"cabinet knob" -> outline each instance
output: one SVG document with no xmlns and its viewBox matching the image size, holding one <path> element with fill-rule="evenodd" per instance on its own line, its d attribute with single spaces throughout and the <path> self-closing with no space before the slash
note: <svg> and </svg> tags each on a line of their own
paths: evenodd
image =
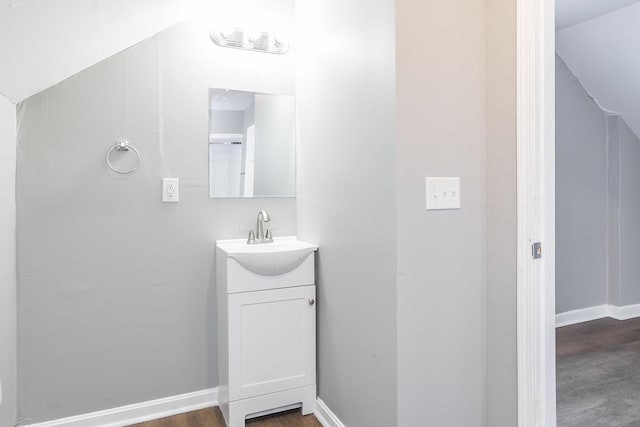
<svg viewBox="0 0 640 427">
<path fill-rule="evenodd" d="M 311 298 L 313 299 L 309 299 L 308 301 L 309 305 L 314 305 L 315 303 L 315 299 Z"/>
</svg>

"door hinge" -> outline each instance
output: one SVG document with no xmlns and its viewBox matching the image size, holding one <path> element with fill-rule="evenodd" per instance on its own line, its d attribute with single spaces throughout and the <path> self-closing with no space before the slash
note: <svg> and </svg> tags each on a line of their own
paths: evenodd
<svg viewBox="0 0 640 427">
<path fill-rule="evenodd" d="M 542 246 L 541 242 L 535 242 L 532 246 L 532 255 L 534 259 L 541 259 L 542 257 Z"/>
</svg>

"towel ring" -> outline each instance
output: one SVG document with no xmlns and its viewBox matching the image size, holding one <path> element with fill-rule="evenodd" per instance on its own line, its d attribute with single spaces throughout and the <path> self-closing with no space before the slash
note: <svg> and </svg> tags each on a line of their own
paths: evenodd
<svg viewBox="0 0 640 427">
<path fill-rule="evenodd" d="M 106 158 L 106 162 L 110 169 L 117 173 L 122 174 L 129 174 L 137 169 L 141 161 L 141 156 L 138 150 L 134 146 L 130 145 L 128 141 L 118 141 L 108 152 Z M 109 159 L 113 151 L 129 151 L 130 148 L 135 153 L 136 157 L 136 161 L 134 165 L 128 170 L 120 170 L 114 167 Z"/>
</svg>

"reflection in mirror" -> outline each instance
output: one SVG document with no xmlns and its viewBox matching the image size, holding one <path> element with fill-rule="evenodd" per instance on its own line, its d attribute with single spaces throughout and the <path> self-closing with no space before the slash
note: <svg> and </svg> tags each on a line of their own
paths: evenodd
<svg viewBox="0 0 640 427">
<path fill-rule="evenodd" d="M 263 94 L 241 91 L 218 89 L 210 89 L 209 134 L 209 162 L 210 198 L 265 197 L 295 197 L 295 100 L 293 96 Z"/>
</svg>

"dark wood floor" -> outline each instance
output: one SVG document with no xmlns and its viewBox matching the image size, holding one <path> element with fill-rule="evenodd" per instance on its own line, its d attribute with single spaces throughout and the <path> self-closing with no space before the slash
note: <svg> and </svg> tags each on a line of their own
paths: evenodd
<svg viewBox="0 0 640 427">
<path fill-rule="evenodd" d="M 221 413 L 218 408 L 210 408 L 202 410 L 138 424 L 134 427 L 226 427 Z M 263 417 L 251 419 L 246 422 L 247 427 L 322 427 L 319 421 L 312 415 L 302 416 L 300 410 L 290 411 Z"/>
<path fill-rule="evenodd" d="M 609 350 L 617 347 L 624 346 L 624 347 L 637 345 L 640 340 L 640 318 L 621 321 L 610 318 L 605 318 L 594 321 L 586 322 L 563 327 L 556 329 L 556 354 L 559 359 L 567 357 L 590 353 L 600 350 Z"/>
<path fill-rule="evenodd" d="M 557 344 L 556 375 L 557 393 L 557 427 L 625 427 L 640 426 L 640 318 L 621 321 L 608 318 L 592 321 L 556 329 Z"/>
</svg>

